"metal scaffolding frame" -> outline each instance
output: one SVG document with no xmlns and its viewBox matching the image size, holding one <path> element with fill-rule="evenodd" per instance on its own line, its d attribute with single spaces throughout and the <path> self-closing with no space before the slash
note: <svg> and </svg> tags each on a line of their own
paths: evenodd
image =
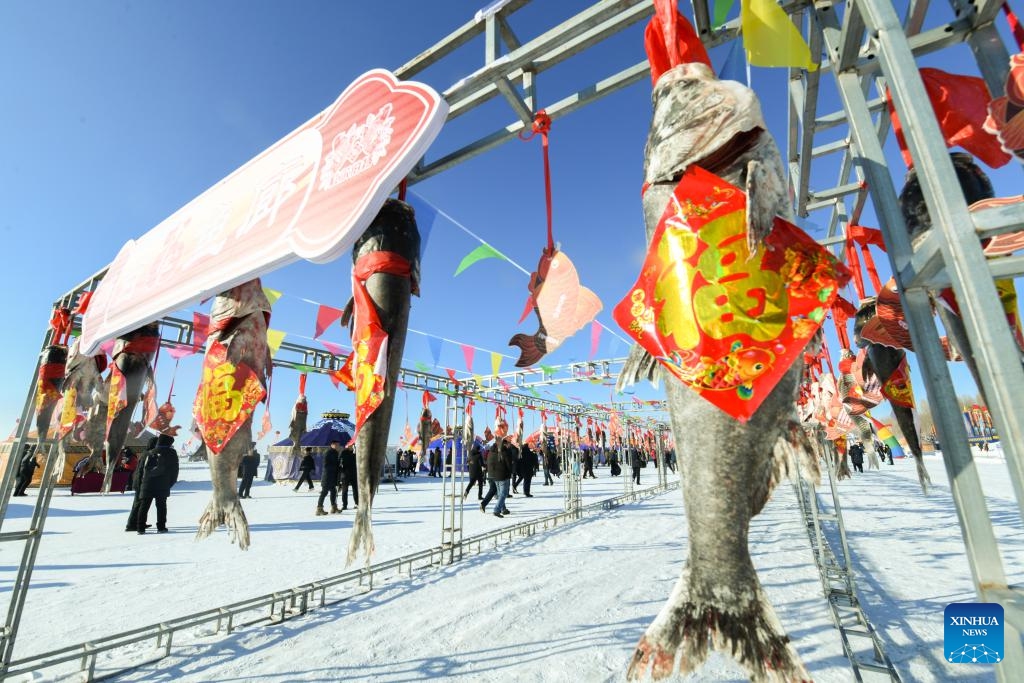
<svg viewBox="0 0 1024 683">
<path fill-rule="evenodd" d="M 935 420 L 978 598 L 1002 603 L 1006 613 L 1007 654 L 996 670 L 1000 680 L 1024 680 L 1024 657 L 1019 638 L 1024 626 L 1024 591 L 1009 587 L 932 311 L 931 292 L 947 286 L 955 291 L 988 405 L 1000 434 L 1018 506 L 1024 515 L 1024 421 L 1014 402 L 1024 388 L 1024 368 L 995 290 L 994 278 L 1024 276 L 1024 256 L 986 261 L 979 239 L 1024 228 L 1024 206 L 1018 204 L 970 214 L 966 208 L 936 120 L 928 109 L 913 104 L 928 101 L 914 58 L 956 45 L 967 43 L 992 94 L 1001 95 L 1008 69 L 1008 52 L 994 25 L 1002 0 L 954 0 L 937 9 L 927 0 L 909 0 L 902 21 L 889 0 L 816 1 L 786 0 L 780 3 L 804 34 L 814 57 L 822 60 L 819 71 L 790 70 L 787 160 L 797 215 L 826 212 L 824 243 L 838 246 L 845 226 L 858 220 L 869 199 L 879 220 Z M 508 125 L 419 163 L 407 181 L 416 183 L 508 141 L 530 126 L 537 106 L 537 81 L 542 73 L 651 15 L 651 0 L 602 0 L 548 31 L 524 41 L 512 30 L 513 15 L 530 0 L 500 1 L 395 71 L 400 78 L 409 78 L 483 35 L 483 65 L 444 91 L 451 120 L 500 95 L 509 105 L 514 119 Z M 4 531 L 17 457 L 11 457 L 0 481 L 0 542 L 25 543 L 0 643 L 0 674 L 7 672 L 56 474 L 49 457 L 27 531 Z M 923 193 L 935 226 L 925 240 L 911 245 L 882 146 L 891 133 L 883 95 L 889 89 L 916 167 L 930 170 L 921 176 Z M 545 96 L 547 114 L 556 119 L 648 76 L 647 62 L 624 66 L 591 85 L 557 99 Z M 602 367 L 582 362 L 563 379 L 519 371 L 502 377 L 519 387 L 613 377 L 619 358 Z M 284 343 L 275 365 L 329 371 L 339 362 L 331 353 Z M 692 0 L 695 26 L 709 47 L 736 38 L 739 20 L 712 28 L 707 0 Z M 565 412 L 556 402 L 494 390 L 494 378 L 483 379 L 483 399 Z M 27 393 L 12 453 L 19 453 L 30 428 L 35 385 Z M 402 370 L 403 384 L 449 391 L 448 379 Z M 821 77 L 833 77 L 843 109 L 821 112 Z M 55 305 L 71 307 L 80 292 L 95 289 L 103 270 L 58 299 Z M 165 319 L 162 323 L 186 344 L 192 329 L 185 321 Z M 839 153 L 839 174 L 831 186 L 820 169 Z M 46 331 L 41 348 L 52 342 L 52 332 Z M 829 131 L 833 139 L 816 138 Z M 836 128 L 846 136 L 834 139 Z"/>
<path fill-rule="evenodd" d="M 791 70 L 789 165 L 798 212 L 803 216 L 816 209 L 828 209 L 827 238 L 834 238 L 857 219 L 869 198 L 880 223 L 937 429 L 978 598 L 1003 604 L 1006 618 L 1006 654 L 996 669 L 999 680 L 1024 680 L 1024 653 L 1019 636 L 1024 624 L 1024 593 L 1008 583 L 932 310 L 932 292 L 950 285 L 957 297 L 984 393 L 999 432 L 1018 505 L 1024 511 L 1024 422 L 1014 400 L 1024 389 L 1024 369 L 994 286 L 994 278 L 1024 275 L 1020 256 L 987 262 L 979 238 L 1024 228 L 1024 206 L 1018 204 L 995 211 L 969 213 L 933 112 L 919 103 L 928 102 L 915 57 L 966 42 L 976 58 L 978 69 L 994 96 L 1002 95 L 1010 57 L 994 25 L 1001 2 L 952 0 L 948 7 L 933 8 L 927 0 L 912 0 L 902 21 L 889 0 L 854 0 L 843 4 L 828 2 L 807 3 L 794 17 L 803 26 L 814 56 L 823 55 L 821 69 L 812 73 Z M 896 189 L 882 147 L 891 131 L 883 97 L 889 88 L 915 167 L 929 170 L 919 175 L 934 227 L 926 239 L 912 245 L 899 208 Z M 833 75 L 843 110 L 821 116 L 818 107 L 821 75 Z M 838 181 L 831 187 L 813 188 L 811 183 L 823 177 L 821 158 L 842 150 Z M 817 134 L 841 125 L 847 128 L 844 140 L 816 145 Z M 927 20 L 938 17 L 938 26 L 924 30 Z"/>
</svg>

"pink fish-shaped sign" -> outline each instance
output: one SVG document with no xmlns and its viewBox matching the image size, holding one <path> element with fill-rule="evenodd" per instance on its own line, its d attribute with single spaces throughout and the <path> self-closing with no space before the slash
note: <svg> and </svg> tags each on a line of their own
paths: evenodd
<svg viewBox="0 0 1024 683">
<path fill-rule="evenodd" d="M 516 363 L 516 367 L 527 367 L 535 363 L 593 320 L 602 309 L 602 303 L 595 293 L 581 285 L 575 266 L 563 251 L 545 249 L 535 272 L 531 275 L 530 294 L 539 322 L 539 330 L 533 335 L 517 334 L 512 337 L 508 345 L 520 347 L 520 357 Z"/>
<path fill-rule="evenodd" d="M 82 349 L 91 355 L 102 342 L 192 303 L 197 302 L 300 258 L 321 264 L 344 254 L 369 224 L 389 194 L 411 170 L 441 130 L 448 111 L 447 103 L 431 88 L 420 83 L 399 81 L 387 70 L 371 70 L 352 83 L 332 105 L 174 213 L 143 236 L 124 245 L 95 292 L 83 320 Z"/>
</svg>

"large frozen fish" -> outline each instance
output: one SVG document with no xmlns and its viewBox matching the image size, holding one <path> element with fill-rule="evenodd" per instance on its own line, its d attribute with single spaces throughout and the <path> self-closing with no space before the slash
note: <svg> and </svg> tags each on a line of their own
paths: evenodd
<svg viewBox="0 0 1024 683">
<path fill-rule="evenodd" d="M 242 459 L 250 449 L 252 441 L 252 411 L 265 394 L 264 389 L 271 366 L 267 338 L 267 328 L 271 306 L 264 293 L 259 279 L 254 279 L 218 294 L 212 303 L 210 332 L 207 342 L 207 362 L 196 402 L 196 415 L 209 455 L 212 489 L 211 499 L 200 518 L 196 536 L 197 540 L 205 538 L 221 525 L 227 525 L 232 543 L 237 542 L 240 549 L 248 549 L 250 539 L 248 523 L 237 493 L 237 472 Z M 211 358 L 219 358 L 222 352 L 224 362 L 212 369 Z M 245 419 L 232 434 L 226 425 L 234 423 Z"/>
<path fill-rule="evenodd" d="M 539 330 L 533 335 L 517 334 L 512 337 L 508 345 L 520 347 L 520 357 L 516 363 L 516 367 L 527 367 L 537 362 L 546 354 L 554 350 L 593 319 L 602 309 L 601 301 L 591 290 L 581 286 L 575 266 L 565 253 L 557 250 L 551 251 L 544 249 L 536 271 L 532 274 L 529 289 L 539 323 Z"/>
<path fill-rule="evenodd" d="M 153 381 L 151 363 L 160 344 L 159 323 L 154 322 L 120 336 L 116 339 L 112 353 L 113 362 L 111 384 L 123 380 L 123 387 L 118 387 L 121 398 L 116 406 L 108 406 L 108 411 L 114 411 L 112 419 L 108 419 L 109 423 L 104 448 L 106 455 L 106 463 L 102 492 L 109 492 L 114 470 L 114 465 L 127 437 L 132 415 L 142 396 L 145 380 Z M 114 379 L 115 370 L 121 375 L 120 379 Z"/>
<path fill-rule="evenodd" d="M 747 547 L 750 519 L 759 513 L 782 476 L 790 473 L 798 460 L 817 474 L 805 433 L 796 420 L 795 402 L 804 362 L 798 361 L 790 368 L 746 424 L 736 420 L 680 382 L 670 379 L 664 383 L 683 484 L 683 494 L 689 531 L 687 561 L 672 594 L 638 644 L 628 674 L 633 680 L 650 674 L 656 679 L 699 669 L 711 648 L 731 654 L 749 673 L 752 680 L 791 681 L 809 678 L 761 587 Z M 704 53 L 702 61 L 681 63 L 662 73 L 652 95 L 654 111 L 645 154 L 645 181 L 649 185 L 642 201 L 649 242 L 683 171 L 696 164 L 747 192 L 747 232 L 752 251 L 772 229 L 775 215 L 788 216 L 789 208 L 782 158 L 764 122 L 755 92 L 735 81 L 718 81 Z M 620 378 L 620 387 L 660 372 L 647 352 L 635 346 Z M 697 49 L 703 53 L 692 27 L 679 15 Z"/>
<path fill-rule="evenodd" d="M 380 353 L 386 355 L 386 365 L 382 366 L 380 358 L 375 362 L 374 375 L 382 368 L 383 373 L 374 391 L 379 397 L 380 402 L 359 428 L 356 440 L 357 474 L 359 497 L 346 560 L 351 563 L 361 549 L 368 563 L 374 547 L 372 532 L 371 506 L 379 484 L 383 464 L 385 460 L 397 382 L 407 332 L 412 293 L 418 294 L 420 237 L 412 207 L 400 200 L 388 199 L 370 225 L 353 247 L 354 279 L 364 286 L 378 320 L 379 327 L 387 336 Z M 356 296 L 355 335 L 366 319 Z M 421 444 L 425 450 L 429 445 L 429 436 L 424 442 L 421 423 Z"/>
<path fill-rule="evenodd" d="M 289 437 L 292 441 L 292 446 L 290 452 L 293 460 L 301 459 L 302 456 L 300 440 L 307 430 L 308 406 L 306 396 L 301 392 L 293 408 L 291 419 L 289 426 Z"/>
<path fill-rule="evenodd" d="M 75 338 L 69 347 L 64 382 L 65 416 L 61 419 L 61 432 L 67 430 L 59 442 L 62 463 L 67 443 L 74 439 L 79 413 L 86 414 L 85 429 L 87 435 L 85 442 L 90 451 L 90 459 L 84 470 L 102 471 L 102 432 L 90 442 L 88 436 L 89 417 L 97 400 L 101 398 L 102 416 L 106 416 L 106 386 L 101 375 L 107 365 L 105 354 L 101 353 L 95 356 L 85 356 L 80 353 L 79 339 Z"/>
</svg>

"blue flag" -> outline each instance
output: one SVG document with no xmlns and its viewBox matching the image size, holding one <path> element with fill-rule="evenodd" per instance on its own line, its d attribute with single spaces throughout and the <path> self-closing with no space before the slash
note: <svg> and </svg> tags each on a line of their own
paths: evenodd
<svg viewBox="0 0 1024 683">
<path fill-rule="evenodd" d="M 749 86 L 746 75 L 745 55 L 741 45 L 741 39 L 737 38 L 732 41 L 727 56 L 719 74 L 720 80 L 733 80 Z"/>
</svg>

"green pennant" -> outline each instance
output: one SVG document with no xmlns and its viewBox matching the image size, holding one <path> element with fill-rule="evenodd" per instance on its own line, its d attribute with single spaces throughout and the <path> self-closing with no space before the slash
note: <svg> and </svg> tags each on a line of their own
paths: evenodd
<svg viewBox="0 0 1024 683">
<path fill-rule="evenodd" d="M 428 373 L 431 371 L 431 367 L 424 363 L 419 361 L 415 361 L 414 365 L 417 370 L 421 372 Z"/>
<path fill-rule="evenodd" d="M 733 4 L 733 0 L 714 0 L 714 10 L 713 27 L 717 28 L 726 23 L 728 14 Z"/>
<path fill-rule="evenodd" d="M 506 257 L 488 244 L 481 244 L 462 259 L 454 275 L 457 276 L 463 271 L 478 261 L 489 258 L 498 258 L 507 261 Z"/>
<path fill-rule="evenodd" d="M 539 368 L 540 367 L 544 375 L 552 375 L 556 373 L 556 368 L 548 365 L 540 364 Z"/>
<path fill-rule="evenodd" d="M 535 397 L 537 398 L 541 398 L 539 392 L 535 389 L 533 387 L 529 387 L 528 389 L 531 394 Z"/>
</svg>

